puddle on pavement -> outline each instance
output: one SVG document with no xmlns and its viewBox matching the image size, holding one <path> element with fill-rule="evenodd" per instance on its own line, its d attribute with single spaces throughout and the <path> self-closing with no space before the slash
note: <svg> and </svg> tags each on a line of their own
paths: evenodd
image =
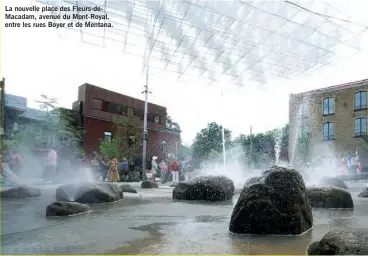
<svg viewBox="0 0 368 256">
<path fill-rule="evenodd" d="M 122 254 L 224 254 L 291 254 L 298 255 L 305 254 L 309 245 L 313 242 L 319 240 L 331 229 L 347 229 L 343 222 L 340 223 L 340 219 L 347 219 L 352 217 L 353 211 L 340 209 L 317 209 L 314 213 L 316 220 L 313 229 L 300 236 L 276 236 L 268 235 L 264 236 L 256 235 L 236 235 L 228 232 L 228 226 L 230 215 L 222 215 L 218 216 L 205 214 L 191 217 L 177 216 L 177 221 L 169 223 L 161 224 L 160 223 L 132 228 L 136 230 L 147 232 L 151 235 L 149 238 L 138 240 L 105 253 Z M 208 206 L 214 209 L 217 213 L 227 207 L 223 206 L 218 207 Z"/>
</svg>

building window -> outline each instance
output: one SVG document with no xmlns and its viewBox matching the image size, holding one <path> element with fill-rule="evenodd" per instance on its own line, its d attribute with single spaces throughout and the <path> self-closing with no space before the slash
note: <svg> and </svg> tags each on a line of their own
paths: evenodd
<svg viewBox="0 0 368 256">
<path fill-rule="evenodd" d="M 331 115 L 335 113 L 334 110 L 334 98 L 332 97 L 327 97 L 329 98 L 324 98 L 323 101 L 323 115 Z"/>
<path fill-rule="evenodd" d="M 323 124 L 323 140 L 333 140 L 334 138 L 334 123 L 328 122 L 327 122 Z"/>
<path fill-rule="evenodd" d="M 92 100 L 92 108 L 98 110 L 102 110 L 102 107 L 103 101 L 95 98 Z"/>
<path fill-rule="evenodd" d="M 111 142 L 112 138 L 112 133 L 110 132 L 104 132 L 104 140 L 107 141 Z"/>
<path fill-rule="evenodd" d="M 356 137 L 363 136 L 367 135 L 367 118 L 365 117 L 361 117 L 363 118 L 358 118 L 354 120 L 354 136 Z"/>
<path fill-rule="evenodd" d="M 300 113 L 300 117 L 303 118 L 308 118 L 309 113 L 308 104 L 307 102 L 302 102 L 304 103 L 301 103 L 299 108 L 301 109 L 299 109 Z"/>
<path fill-rule="evenodd" d="M 305 138 L 309 133 L 309 129 L 308 125 L 300 125 L 298 129 L 298 138 Z"/>
<path fill-rule="evenodd" d="M 125 107 L 122 105 L 113 103 L 109 103 L 108 106 L 108 111 L 106 111 L 113 114 L 122 115 L 126 115 L 127 111 L 126 112 L 126 107 Z"/>
<path fill-rule="evenodd" d="M 355 110 L 359 110 L 366 109 L 367 107 L 367 92 L 365 91 L 358 91 L 360 92 L 356 92 L 354 98 L 355 105 L 354 108 Z"/>
<path fill-rule="evenodd" d="M 134 116 L 134 112 L 133 108 L 127 108 L 127 116 L 129 117 L 133 117 Z"/>
<path fill-rule="evenodd" d="M 139 119 L 143 121 L 144 119 L 144 110 L 140 109 L 135 109 L 134 111 L 134 115 L 139 118 Z"/>
<path fill-rule="evenodd" d="M 166 141 L 163 141 L 161 142 L 162 146 L 162 152 L 164 152 L 164 154 L 167 154 L 167 145 Z"/>
</svg>

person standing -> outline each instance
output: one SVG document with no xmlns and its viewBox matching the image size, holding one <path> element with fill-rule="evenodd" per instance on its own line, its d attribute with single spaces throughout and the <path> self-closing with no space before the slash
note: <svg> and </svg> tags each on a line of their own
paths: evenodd
<svg viewBox="0 0 368 256">
<path fill-rule="evenodd" d="M 166 163 L 163 159 L 160 164 L 161 176 L 160 178 L 161 182 L 161 183 L 165 183 L 166 179 L 167 170 L 168 168 Z"/>
<path fill-rule="evenodd" d="M 51 181 L 54 181 L 56 177 L 57 159 L 57 153 L 54 149 L 54 148 L 50 146 L 48 150 L 48 154 L 46 158 L 46 163 L 43 177 L 44 177 L 45 180 L 47 180 L 51 179 Z"/>
<path fill-rule="evenodd" d="M 111 162 L 108 175 L 108 181 L 111 182 L 116 182 L 120 181 L 120 178 L 118 170 L 119 164 L 118 160 L 115 158 L 114 157 L 111 161 Z"/>
<path fill-rule="evenodd" d="M 12 171 L 17 175 L 19 176 L 19 173 L 20 175 L 23 164 L 23 158 L 22 158 L 17 150 L 14 150 L 12 155 L 10 159 L 9 166 Z"/>
<path fill-rule="evenodd" d="M 155 180 L 157 173 L 158 166 L 157 161 L 156 163 L 157 157 L 155 156 L 153 157 L 152 158 L 151 167 L 151 171 L 152 175 L 151 180 L 153 182 L 155 182 Z"/>
<path fill-rule="evenodd" d="M 129 172 L 129 168 L 127 159 L 125 158 L 123 158 L 123 159 L 119 166 L 120 171 L 120 175 L 128 176 Z"/>
<path fill-rule="evenodd" d="M 91 162 L 92 166 L 92 171 L 93 175 L 97 178 L 99 177 L 101 173 L 100 168 L 101 168 L 100 163 L 98 158 L 98 154 L 95 152 L 94 151 L 93 157 Z"/>
<path fill-rule="evenodd" d="M 101 160 L 100 164 L 101 170 L 102 180 L 104 183 L 107 179 L 108 174 L 109 170 L 109 163 L 110 163 L 108 158 L 106 155 L 105 158 Z"/>
<path fill-rule="evenodd" d="M 171 171 L 172 175 L 172 182 L 174 183 L 178 183 L 179 181 L 179 162 L 175 159 L 170 166 Z"/>
</svg>

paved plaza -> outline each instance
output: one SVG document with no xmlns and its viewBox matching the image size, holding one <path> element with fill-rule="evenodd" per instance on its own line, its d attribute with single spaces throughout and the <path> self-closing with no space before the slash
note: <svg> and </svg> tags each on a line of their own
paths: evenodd
<svg viewBox="0 0 368 256">
<path fill-rule="evenodd" d="M 138 194 L 124 194 L 124 200 L 114 203 L 94 205 L 90 213 L 71 217 L 45 218 L 46 205 L 55 200 L 56 185 L 42 186 L 42 197 L 32 199 L 2 200 L 2 254 L 98 254 L 102 253 L 133 254 L 236 254 L 304 254 L 310 243 L 319 239 L 330 230 L 335 228 L 342 229 L 358 227 L 368 228 L 368 199 L 358 198 L 357 194 L 367 185 L 363 183 L 347 183 L 354 199 L 355 206 L 354 210 L 323 209 L 314 211 L 314 226 L 312 230 L 301 236 L 259 236 L 255 235 L 239 236 L 229 234 L 228 227 L 230 216 L 238 195 L 235 196 L 233 202 L 210 204 L 202 204 L 172 201 L 172 188 L 165 186 L 151 190 L 142 190 L 139 183 L 131 185 L 138 190 Z"/>
</svg>

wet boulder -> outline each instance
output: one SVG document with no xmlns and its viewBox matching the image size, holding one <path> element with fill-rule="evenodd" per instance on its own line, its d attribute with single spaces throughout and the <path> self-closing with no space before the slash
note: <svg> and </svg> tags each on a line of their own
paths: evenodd
<svg viewBox="0 0 368 256">
<path fill-rule="evenodd" d="M 65 201 L 83 203 L 102 203 L 118 201 L 118 200 L 123 199 L 123 192 L 118 184 L 110 183 L 78 183 L 74 184 L 69 184 L 63 185 L 57 188 L 56 193 L 56 201 Z"/>
<path fill-rule="evenodd" d="M 236 233 L 253 234 L 267 234 L 290 235 L 296 235 L 301 234 L 311 228 L 313 224 L 312 210 L 307 195 L 306 189 L 303 178 L 297 170 L 274 166 L 267 170 L 258 178 L 254 177 L 246 183 L 232 212 L 229 228 L 230 232 Z"/>
<path fill-rule="evenodd" d="M 41 196 L 41 192 L 40 189 L 32 187 L 26 186 L 20 186 L 16 187 L 8 189 L 1 191 L 1 198 L 30 198 L 37 197 Z"/>
<path fill-rule="evenodd" d="M 173 192 L 173 199 L 180 200 L 195 200 L 215 202 L 218 201 L 224 201 L 231 200 L 234 194 L 235 189 L 234 184 L 232 180 L 224 176 L 200 176 L 202 177 L 197 177 L 188 181 L 180 182 L 174 187 Z"/>
<path fill-rule="evenodd" d="M 123 192 L 130 193 L 137 193 L 137 191 L 129 185 L 128 184 L 124 184 L 119 187 L 121 188 Z"/>
<path fill-rule="evenodd" d="M 341 178 L 335 177 L 324 177 L 319 181 L 318 186 L 325 187 L 335 187 L 344 189 L 348 189 L 348 188 L 345 183 Z"/>
<path fill-rule="evenodd" d="M 358 197 L 363 197 L 364 198 L 368 197 L 368 188 L 367 188 L 364 190 L 359 194 L 358 193 Z"/>
<path fill-rule="evenodd" d="M 150 180 L 144 180 L 143 182 L 142 180 L 141 187 L 142 188 L 147 189 L 158 188 L 158 184 L 154 182 L 153 182 Z"/>
<path fill-rule="evenodd" d="M 312 187 L 314 188 L 307 188 L 307 194 L 312 208 L 354 208 L 353 200 L 351 194 L 346 190 L 335 187 L 322 188 L 318 188 Z"/>
<path fill-rule="evenodd" d="M 90 207 L 88 205 L 74 202 L 54 202 L 47 206 L 46 211 L 46 216 L 69 216 L 78 214 L 90 211 Z"/>
<path fill-rule="evenodd" d="M 308 249 L 308 254 L 311 255 L 368 255 L 368 229 L 355 229 L 351 230 L 333 230 L 329 232 L 318 242 L 312 243 Z"/>
</svg>

